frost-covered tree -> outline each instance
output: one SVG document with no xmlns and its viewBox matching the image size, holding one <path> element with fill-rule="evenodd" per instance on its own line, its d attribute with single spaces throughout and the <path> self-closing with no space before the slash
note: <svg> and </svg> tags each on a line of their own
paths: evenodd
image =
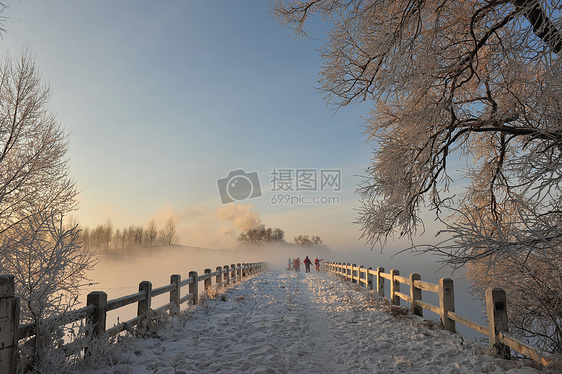
<svg viewBox="0 0 562 374">
<path fill-rule="evenodd" d="M 295 29 L 296 34 L 305 35 L 307 23 L 312 17 L 330 24 L 327 41 L 322 50 L 323 63 L 319 81 L 329 101 L 337 106 L 366 101 L 373 105 L 366 127 L 366 135 L 374 147 L 372 163 L 359 190 L 362 206 L 358 220 L 369 243 L 383 245 L 392 235 L 411 236 L 424 226 L 419 214 L 424 209 L 433 209 L 452 239 L 430 249 L 439 253 L 453 266 L 469 265 L 477 288 L 496 283 L 507 288 L 520 333 L 532 332 L 545 338 L 543 347 L 553 351 L 562 351 L 562 308 L 560 282 L 549 283 L 544 280 L 562 277 L 562 202 L 560 198 L 562 174 L 562 63 L 559 57 L 562 46 L 561 1 L 531 0 L 463 1 L 372 0 L 310 0 L 306 1 L 278 1 L 274 8 L 279 19 Z M 457 164 L 466 159 L 465 173 L 451 173 L 451 165 Z M 526 286 L 538 295 L 532 300 L 518 292 Z M 456 183 L 464 183 L 465 191 L 458 194 Z M 550 274 L 545 279 L 543 268 L 547 263 Z M 456 195 L 449 191 L 454 181 Z"/>
<path fill-rule="evenodd" d="M 75 208 L 77 192 L 74 180 L 69 177 L 66 155 L 68 139 L 62 128 L 57 122 L 54 115 L 49 112 L 47 105 L 51 95 L 49 88 L 43 84 L 39 73 L 29 51 L 24 51 L 20 56 L 15 58 L 5 55 L 0 63 L 0 235 L 37 212 L 49 212 L 53 210 L 65 213 Z"/>
<path fill-rule="evenodd" d="M 60 321 L 64 321 L 63 314 L 76 306 L 80 288 L 86 279 L 86 272 L 92 269 L 97 260 L 96 253 L 81 248 L 79 231 L 77 225 L 69 228 L 63 223 L 63 214 L 52 210 L 51 212 L 38 212 L 25 218 L 17 224 L 4 231 L 0 240 L 0 273 L 13 274 L 15 278 L 16 292 L 21 301 L 20 319 L 21 323 L 30 323 L 34 325 L 35 338 L 26 344 L 22 358 L 38 372 L 42 372 L 51 365 L 54 358 L 60 359 L 60 354 L 64 358 L 64 352 L 55 353 L 65 333 L 64 323 L 61 327 Z"/>
<path fill-rule="evenodd" d="M 67 298 L 77 296 L 80 285 L 86 277 L 85 272 L 91 268 L 95 262 L 95 254 L 90 251 L 81 250 L 81 245 L 78 226 L 67 228 L 63 223 L 63 214 L 54 212 L 40 212 L 24 219 L 20 224 L 12 226 L 4 235 L 3 239 L 0 243 L 0 250 L 1 270 L 15 276 L 18 293 L 22 300 L 22 321 L 27 322 L 36 322 L 68 308 Z"/>
<path fill-rule="evenodd" d="M 75 183 L 69 176 L 66 155 L 68 141 L 67 136 L 47 107 L 51 92 L 43 83 L 29 51 L 24 51 L 19 57 L 13 58 L 5 55 L 0 63 L 0 273 L 14 274 L 16 281 L 16 292 L 22 301 L 21 315 L 23 322 L 33 322 L 40 339 L 35 339 L 35 343 L 47 347 L 54 330 L 44 322 L 45 318 L 68 309 L 74 305 L 78 287 L 85 278 L 85 271 L 95 263 L 95 255 L 81 250 L 77 226 L 63 226 L 63 215 L 75 208 L 77 191 Z"/>
<path fill-rule="evenodd" d="M 5 26 L 5 22 L 7 21 L 8 17 L 4 15 L 4 13 L 8 7 L 7 6 L 5 3 L 1 2 L 0 3 L 0 37 L 1 35 L 1 34 L 7 31 L 6 27 Z"/>
</svg>

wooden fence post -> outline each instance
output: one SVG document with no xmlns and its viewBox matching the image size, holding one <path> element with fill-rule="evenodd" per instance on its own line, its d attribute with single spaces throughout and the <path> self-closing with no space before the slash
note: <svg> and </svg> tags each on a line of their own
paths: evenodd
<svg viewBox="0 0 562 374">
<path fill-rule="evenodd" d="M 363 282 L 362 273 L 364 269 L 363 265 L 359 265 L 357 269 L 358 280 L 357 281 L 359 285 L 359 287 L 362 287 L 362 283 L 366 284 L 364 286 L 365 288 L 367 283 L 366 278 Z"/>
<path fill-rule="evenodd" d="M 230 272 L 229 265 L 225 265 L 224 267 L 225 273 L 225 278 L 224 282 L 226 285 L 230 285 Z"/>
<path fill-rule="evenodd" d="M 142 317 L 137 325 L 139 329 L 147 328 L 148 324 L 148 318 L 151 307 L 152 291 L 152 283 L 149 281 L 144 281 L 139 284 L 139 292 L 145 292 L 145 299 L 138 302 L 137 315 L 138 317 Z"/>
<path fill-rule="evenodd" d="M 357 279 L 354 278 L 354 272 L 356 272 L 356 265 L 354 262 L 352 265 L 351 263 L 350 278 L 352 283 L 357 283 Z"/>
<path fill-rule="evenodd" d="M 414 286 L 414 282 L 417 280 L 421 280 L 421 276 L 417 273 L 413 273 L 409 275 L 411 286 L 410 285 L 411 307 L 411 315 L 423 316 L 423 308 L 415 303 L 419 300 L 422 300 L 422 290 L 419 288 Z"/>
<path fill-rule="evenodd" d="M 190 271 L 189 274 L 189 278 L 191 278 L 193 282 L 189 284 L 189 294 L 193 295 L 192 301 L 195 306 L 198 302 L 199 295 L 198 282 L 198 273 L 195 271 Z"/>
<path fill-rule="evenodd" d="M 456 328 L 454 320 L 449 319 L 447 314 L 449 311 L 453 312 L 455 311 L 454 294 L 454 284 L 452 279 L 448 278 L 441 278 L 439 281 L 439 296 L 440 316 L 442 328 L 448 330 L 452 332 L 456 332 Z"/>
<path fill-rule="evenodd" d="M 377 290 L 378 296 L 383 297 L 385 296 L 384 288 L 384 284 L 385 278 L 384 279 L 381 275 L 382 272 L 383 274 L 385 270 L 384 267 L 378 267 L 377 270 Z"/>
<path fill-rule="evenodd" d="M 175 310 L 176 313 L 179 313 L 180 309 L 181 289 L 181 275 L 177 274 L 171 275 L 170 280 L 170 284 L 175 284 L 176 288 L 175 289 L 170 291 L 170 303 L 174 303 L 176 309 Z M 173 314 L 173 310 L 170 310 L 171 314 Z"/>
<path fill-rule="evenodd" d="M 366 278 L 366 286 L 368 290 L 372 290 L 373 288 L 373 280 L 372 267 L 370 267 L 367 269 Z"/>
<path fill-rule="evenodd" d="M 237 282 L 240 282 L 241 284 L 242 278 L 242 268 L 241 263 L 237 263 Z"/>
<path fill-rule="evenodd" d="M 488 331 L 489 345 L 495 348 L 499 356 L 503 358 L 510 358 L 510 348 L 498 341 L 497 336 L 499 332 L 508 332 L 508 320 L 506 302 L 506 295 L 504 290 L 500 288 L 488 288 L 486 291 L 486 303 L 488 323 Z"/>
<path fill-rule="evenodd" d="M 19 324 L 20 300 L 15 295 L 15 281 L 13 275 L 0 275 L 0 373 L 12 374 L 16 373 L 17 365 L 18 330 Z"/>
<path fill-rule="evenodd" d="M 204 272 L 207 277 L 204 281 L 204 290 L 206 291 L 211 287 L 212 283 L 211 275 L 212 271 L 211 269 L 205 269 Z"/>
<path fill-rule="evenodd" d="M 232 283 L 237 283 L 236 276 L 236 266 L 235 264 L 231 264 L 231 279 Z"/>
<path fill-rule="evenodd" d="M 217 266 L 219 267 L 216 267 L 217 275 L 215 280 L 216 282 L 217 287 L 218 287 L 222 286 L 223 278 L 222 273 L 223 275 L 223 269 L 221 266 Z"/>
<path fill-rule="evenodd" d="M 391 305 L 394 305 L 399 306 L 400 304 L 400 297 L 396 295 L 396 292 L 400 292 L 400 282 L 397 280 L 395 280 L 395 276 L 399 276 L 400 272 L 396 269 L 392 269 L 390 273 L 391 275 L 390 293 Z"/>
<path fill-rule="evenodd" d="M 91 327 L 92 331 L 92 335 L 97 336 L 101 336 L 105 332 L 106 328 L 107 299 L 107 294 L 102 291 L 95 291 L 87 294 L 87 305 L 94 305 L 95 309 L 93 313 L 89 319 L 89 323 Z"/>
</svg>

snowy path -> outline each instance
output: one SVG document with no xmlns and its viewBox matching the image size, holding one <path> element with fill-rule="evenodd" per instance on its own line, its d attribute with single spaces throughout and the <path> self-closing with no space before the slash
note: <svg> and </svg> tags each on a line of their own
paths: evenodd
<svg viewBox="0 0 562 374">
<path fill-rule="evenodd" d="M 173 320 L 170 327 L 158 331 L 159 338 L 139 339 L 119 355 L 119 362 L 89 372 L 94 374 L 155 373 L 503 373 L 539 373 L 534 368 L 517 368 L 516 363 L 500 360 L 480 353 L 487 348 L 474 343 L 465 341 L 458 335 L 427 327 L 428 323 L 420 317 L 394 317 L 385 311 L 381 302 L 327 274 L 283 272 L 268 272 L 256 276 L 229 290 L 223 298 L 210 299 L 182 318 Z"/>
</svg>

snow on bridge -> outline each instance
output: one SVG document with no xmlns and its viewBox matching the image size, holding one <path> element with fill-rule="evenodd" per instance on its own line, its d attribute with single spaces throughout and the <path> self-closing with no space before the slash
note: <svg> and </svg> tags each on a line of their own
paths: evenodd
<svg viewBox="0 0 562 374">
<path fill-rule="evenodd" d="M 486 354 L 491 351 L 488 347 L 464 339 L 459 335 L 435 328 L 431 322 L 420 317 L 389 314 L 388 303 L 328 274 L 269 271 L 257 275 L 229 289 L 223 296 L 207 299 L 200 305 L 174 319 L 154 337 L 136 340 L 112 355 L 106 366 L 90 370 L 90 374 L 197 373 L 466 373 L 538 373 L 539 371 L 516 362 L 499 359 Z"/>
</svg>

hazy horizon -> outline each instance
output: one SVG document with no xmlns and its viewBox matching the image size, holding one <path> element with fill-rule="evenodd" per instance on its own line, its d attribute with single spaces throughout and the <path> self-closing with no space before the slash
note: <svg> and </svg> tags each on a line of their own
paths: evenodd
<svg viewBox="0 0 562 374">
<path fill-rule="evenodd" d="M 243 7 L 228 1 L 206 2 L 169 2 L 165 5 L 147 3 L 140 7 L 130 1 L 98 3 L 23 1 L 5 1 L 6 31 L 2 36 L 3 52 L 14 56 L 28 47 L 42 76 L 53 92 L 48 106 L 69 135 L 69 171 L 80 189 L 79 209 L 71 214 L 81 225 L 92 227 L 111 220 L 114 227 L 143 226 L 153 219 L 160 225 L 173 216 L 182 244 L 213 248 L 233 244 L 241 231 L 260 225 L 284 230 L 289 242 L 297 235 L 320 236 L 329 247 L 370 249 L 360 237 L 360 227 L 353 224 L 360 206 L 355 191 L 370 163 L 372 146 L 365 143 L 364 126 L 370 107 L 363 104 L 332 110 L 319 92 L 317 78 L 320 67 L 320 52 L 327 25 L 313 23 L 309 31 L 316 39 L 296 39 L 272 17 L 269 2 L 259 2 Z M 432 241 L 432 220 L 430 216 L 424 241 Z M 388 247 L 404 248 L 403 244 L 390 241 Z M 240 187 L 245 183 L 251 181 L 248 192 Z"/>
</svg>

